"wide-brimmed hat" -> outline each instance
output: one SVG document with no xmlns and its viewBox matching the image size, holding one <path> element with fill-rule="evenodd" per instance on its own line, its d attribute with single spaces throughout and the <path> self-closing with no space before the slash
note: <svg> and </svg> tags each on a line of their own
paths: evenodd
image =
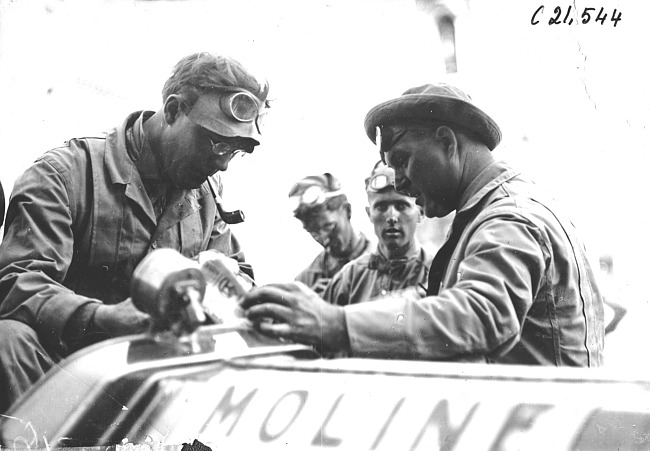
<svg viewBox="0 0 650 451">
<path fill-rule="evenodd" d="M 460 125 L 475 133 L 486 145 L 491 151 L 501 142 L 501 132 L 495 121 L 483 111 L 474 105 L 470 97 L 459 89 L 447 84 L 428 84 L 407 90 L 399 97 L 384 102 L 374 107 L 367 113 L 364 124 L 367 135 L 372 141 L 376 142 L 376 126 L 403 124 L 411 122 L 421 124 L 429 120 L 437 120 Z"/>
</svg>

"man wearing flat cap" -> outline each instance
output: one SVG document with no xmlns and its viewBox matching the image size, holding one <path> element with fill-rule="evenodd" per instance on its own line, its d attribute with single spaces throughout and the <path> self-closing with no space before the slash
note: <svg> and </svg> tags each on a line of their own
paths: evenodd
<svg viewBox="0 0 650 451">
<path fill-rule="evenodd" d="M 238 261 L 247 270 L 240 247 L 221 215 L 217 199 L 222 190 L 217 171 L 225 171 L 234 155 L 250 154 L 260 142 L 261 120 L 267 109 L 268 83 L 258 79 L 237 61 L 224 56 L 207 53 L 197 53 L 181 58 L 163 87 L 161 108 L 157 111 L 140 111 L 133 113 L 105 136 L 73 139 L 41 156 L 16 182 L 9 204 L 0 257 L 0 412 L 4 410 L 58 361 L 76 350 L 109 337 L 142 332 L 149 326 L 149 316 L 135 308 L 129 296 L 131 276 L 138 263 L 153 249 L 162 247 L 175 249 L 188 258 L 206 250 L 214 249 Z"/>
<path fill-rule="evenodd" d="M 526 178 L 505 164 L 496 160 L 491 152 L 500 143 L 501 135 L 498 125 L 460 90 L 449 85 L 437 84 L 408 89 L 402 96 L 382 103 L 371 109 L 365 120 L 366 134 L 378 145 L 381 157 L 396 171 L 396 189 L 416 198 L 428 217 L 442 217 L 457 211 L 447 239 L 434 259 L 429 274 L 427 297 L 420 299 L 389 296 L 379 301 L 340 307 L 325 303 L 302 285 L 270 285 L 251 291 L 244 302 L 247 316 L 256 323 L 262 332 L 320 346 L 336 351 L 346 350 L 353 356 L 437 360 L 462 360 L 518 364 L 592 367 L 603 364 L 604 329 L 602 300 L 584 249 L 571 223 L 545 194 Z M 271 317 L 274 323 L 258 320 Z"/>
<path fill-rule="evenodd" d="M 317 293 L 321 294 L 330 282 L 333 276 L 339 272 L 344 265 L 369 250 L 370 242 L 364 234 L 355 232 L 351 220 L 351 206 L 337 179 L 330 172 L 319 175 L 307 176 L 294 184 L 289 193 L 289 198 L 292 203 L 294 216 L 302 223 L 304 229 L 323 247 L 323 251 L 302 271 L 298 274 L 295 280 L 305 284 Z"/>
<path fill-rule="evenodd" d="M 415 203 L 415 199 L 398 192 L 394 189 L 395 171 L 380 161 L 373 167 L 371 174 L 365 181 L 368 203 L 366 210 L 378 240 L 377 248 L 346 264 L 340 272 L 336 274 L 323 295 L 323 299 L 335 305 L 348 305 L 377 299 L 403 289 L 402 295 L 420 298 L 425 293 L 429 269 L 433 256 L 422 247 L 416 237 L 417 226 L 422 220 L 422 208 Z"/>
</svg>

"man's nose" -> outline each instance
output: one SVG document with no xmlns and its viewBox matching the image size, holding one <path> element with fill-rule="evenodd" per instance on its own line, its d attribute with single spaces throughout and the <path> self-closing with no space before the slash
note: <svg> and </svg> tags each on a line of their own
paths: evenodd
<svg viewBox="0 0 650 451">
<path fill-rule="evenodd" d="M 314 239 L 321 244 L 322 244 L 329 239 L 329 234 L 327 231 L 323 230 L 319 230 L 317 231 L 311 231 L 310 233 L 313 239 Z"/>
<path fill-rule="evenodd" d="M 319 233 L 318 238 L 317 236 L 316 240 L 322 247 L 326 247 L 328 246 L 330 242 L 330 238 L 329 235 L 324 235 Z"/>
<path fill-rule="evenodd" d="M 399 220 L 399 213 L 395 207 L 393 206 L 389 206 L 386 211 L 385 215 L 386 221 L 389 224 L 394 224 L 398 222 Z"/>
<path fill-rule="evenodd" d="M 232 154 L 223 154 L 225 155 L 220 155 L 215 157 L 213 160 L 213 164 L 217 171 L 223 172 L 227 170 L 229 166 L 229 164 L 232 158 Z"/>
</svg>

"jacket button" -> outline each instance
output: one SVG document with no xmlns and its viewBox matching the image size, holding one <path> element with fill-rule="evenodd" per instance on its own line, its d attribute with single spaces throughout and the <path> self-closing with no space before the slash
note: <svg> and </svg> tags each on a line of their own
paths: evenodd
<svg viewBox="0 0 650 451">
<path fill-rule="evenodd" d="M 154 250 L 155 249 L 157 248 L 157 242 L 153 242 L 151 246 Z"/>
</svg>

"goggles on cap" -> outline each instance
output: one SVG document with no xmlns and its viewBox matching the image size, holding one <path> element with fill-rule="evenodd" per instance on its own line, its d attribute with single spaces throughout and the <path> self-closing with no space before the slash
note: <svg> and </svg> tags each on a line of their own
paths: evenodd
<svg viewBox="0 0 650 451">
<path fill-rule="evenodd" d="M 380 173 L 372 176 L 366 180 L 366 191 L 378 192 L 383 190 L 389 187 L 394 189 L 394 180 L 395 179 L 386 174 Z"/>
<path fill-rule="evenodd" d="M 237 92 L 233 92 L 223 96 L 220 99 L 220 106 L 223 112 L 228 116 L 240 122 L 250 122 L 256 119 L 259 114 L 261 108 L 259 102 L 252 94 L 242 91 Z"/>
<path fill-rule="evenodd" d="M 324 204 L 329 199 L 343 194 L 342 190 L 330 191 L 326 191 L 322 186 L 314 185 L 306 189 L 301 194 L 292 196 L 289 198 L 292 205 L 292 209 L 295 213 L 300 207 L 312 207 Z"/>
<path fill-rule="evenodd" d="M 262 122 L 268 111 L 260 101 L 259 99 L 247 91 L 241 91 L 234 87 L 216 86 L 212 89 L 225 91 L 228 93 L 220 97 L 219 103 L 220 108 L 226 116 L 236 121 L 246 123 L 255 121 L 255 123 L 258 133 L 261 133 Z"/>
<path fill-rule="evenodd" d="M 376 135 L 375 142 L 379 151 L 381 156 L 382 162 L 386 163 L 384 158 L 384 154 L 388 148 L 392 147 L 410 131 L 413 131 L 413 129 L 403 129 L 395 132 L 389 127 L 376 126 Z"/>
</svg>

